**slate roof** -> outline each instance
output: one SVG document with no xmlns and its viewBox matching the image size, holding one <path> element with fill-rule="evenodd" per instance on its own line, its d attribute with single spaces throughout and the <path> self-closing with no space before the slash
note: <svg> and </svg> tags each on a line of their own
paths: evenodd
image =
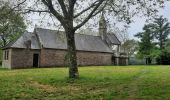
<svg viewBox="0 0 170 100">
<path fill-rule="evenodd" d="M 37 34 L 41 44 L 44 48 L 62 49 L 67 49 L 66 38 L 65 34 L 64 33 L 64 32 L 52 30 L 37 28 L 36 31 Z M 99 36 L 95 36 L 80 34 L 76 33 L 78 34 L 75 34 L 75 38 L 76 48 L 77 50 L 88 51 L 106 52 L 112 53 L 112 50 L 108 47 L 106 43 L 105 44 Z"/>
<path fill-rule="evenodd" d="M 31 41 L 31 49 L 39 49 L 43 48 L 58 49 L 67 49 L 66 38 L 64 32 L 60 31 L 45 29 L 40 28 L 36 28 L 33 33 L 27 32 L 24 33 L 18 40 L 14 42 L 9 44 L 6 48 L 27 48 L 26 42 Z M 100 36 L 94 36 L 90 35 L 80 34 L 76 33 L 78 34 L 75 34 L 75 38 L 76 48 L 77 50 L 86 51 L 102 52 L 106 52 L 111 53 L 113 52 L 106 43 L 106 42 L 103 41 Z M 108 38 L 113 44 L 120 44 L 120 42 L 115 35 L 109 34 L 108 35 L 107 34 Z"/>
<path fill-rule="evenodd" d="M 26 42 L 30 40 L 31 40 L 31 49 L 40 49 L 40 47 L 38 43 L 38 41 L 35 35 L 36 34 L 34 34 L 30 32 L 24 32 L 22 36 L 21 36 L 15 41 L 9 43 L 5 48 L 27 48 Z"/>
<path fill-rule="evenodd" d="M 111 34 L 109 33 L 107 35 L 107 39 L 113 44 L 118 45 L 122 44 L 121 43 L 118 39 L 115 34 Z"/>
</svg>

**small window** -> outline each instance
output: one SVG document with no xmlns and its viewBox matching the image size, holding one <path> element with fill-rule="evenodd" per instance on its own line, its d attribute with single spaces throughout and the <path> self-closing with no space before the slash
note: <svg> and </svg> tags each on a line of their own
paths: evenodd
<svg viewBox="0 0 170 100">
<path fill-rule="evenodd" d="M 8 60 L 9 56 L 9 50 L 5 50 L 4 56 L 4 60 Z"/>
</svg>

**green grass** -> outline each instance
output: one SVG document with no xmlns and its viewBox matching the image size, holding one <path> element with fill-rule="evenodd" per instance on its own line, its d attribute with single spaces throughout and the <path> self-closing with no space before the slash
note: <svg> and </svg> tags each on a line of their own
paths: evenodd
<svg viewBox="0 0 170 100">
<path fill-rule="evenodd" d="M 52 68 L 30 69 L 24 69 L 14 70 L 0 69 L 0 100 L 40 100 L 139 100 L 170 100 L 170 66 L 112 66 L 104 66 L 102 67 L 83 67 L 79 68 L 80 78 L 75 80 L 71 79 L 68 79 L 68 68 Z"/>
</svg>

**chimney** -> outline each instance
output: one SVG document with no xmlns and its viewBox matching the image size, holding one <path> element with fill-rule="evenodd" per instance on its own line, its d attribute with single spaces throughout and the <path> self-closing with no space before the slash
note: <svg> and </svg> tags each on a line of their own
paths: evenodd
<svg viewBox="0 0 170 100">
<path fill-rule="evenodd" d="M 106 41 L 104 40 L 106 40 L 107 26 L 105 18 L 103 12 L 99 22 L 99 35 L 101 36 L 102 40 Z"/>
</svg>

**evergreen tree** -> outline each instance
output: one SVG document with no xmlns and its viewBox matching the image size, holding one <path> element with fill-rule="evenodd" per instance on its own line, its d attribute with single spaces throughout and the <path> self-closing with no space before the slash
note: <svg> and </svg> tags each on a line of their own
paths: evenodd
<svg viewBox="0 0 170 100">
<path fill-rule="evenodd" d="M 146 58 L 146 62 L 148 63 L 151 58 L 156 57 L 157 59 L 158 64 L 168 64 L 168 63 L 165 58 L 167 58 L 169 57 L 165 54 L 168 54 L 168 50 L 166 48 L 168 37 L 168 36 L 170 33 L 170 24 L 166 18 L 163 18 L 162 16 L 158 18 L 156 18 L 150 23 L 144 26 L 143 31 L 144 29 L 144 32 L 138 33 L 136 36 L 142 40 L 139 43 L 139 55 L 144 58 L 144 57 Z"/>
<path fill-rule="evenodd" d="M 146 64 L 151 64 L 152 60 L 152 55 L 151 57 L 154 46 L 153 41 L 154 37 L 153 39 L 153 34 L 151 30 L 150 24 L 147 25 L 145 25 L 143 29 L 144 31 L 145 32 L 141 32 L 135 35 L 136 37 L 140 38 L 139 46 L 139 50 L 138 54 L 141 58 L 145 58 L 146 60 Z"/>
<path fill-rule="evenodd" d="M 152 26 L 154 30 L 153 30 L 155 34 L 155 38 L 158 40 L 158 44 L 160 49 L 164 49 L 165 48 L 165 44 L 168 38 L 168 36 L 170 33 L 170 24 L 166 18 L 163 18 L 162 16 L 158 18 L 155 18 L 155 19 L 152 24 Z"/>
</svg>

